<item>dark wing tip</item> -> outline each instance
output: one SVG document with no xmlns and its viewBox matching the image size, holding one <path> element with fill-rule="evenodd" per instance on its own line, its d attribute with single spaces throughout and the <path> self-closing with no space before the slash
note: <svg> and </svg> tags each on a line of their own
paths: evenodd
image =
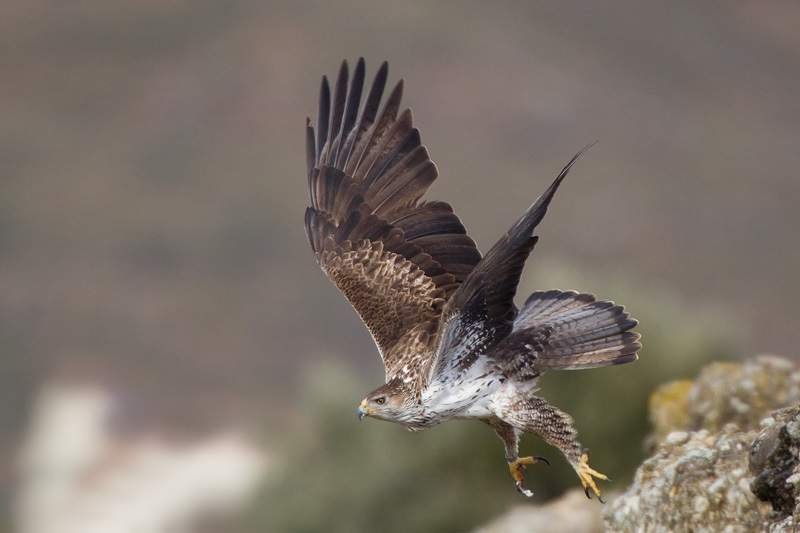
<svg viewBox="0 0 800 533">
<path fill-rule="evenodd" d="M 317 118 L 317 138 L 316 155 L 319 157 L 327 140 L 330 115 L 330 88 L 327 76 L 323 75 L 320 86 L 318 117 Z"/>
<path fill-rule="evenodd" d="M 314 130 L 309 117 L 306 117 L 306 148 L 307 168 L 307 172 L 309 180 L 309 188 L 311 184 L 311 177 L 316 161 L 315 141 Z"/>
<path fill-rule="evenodd" d="M 330 95 L 330 87 L 327 75 L 323 75 L 321 79 L 320 88 L 320 102 L 324 99 L 329 101 Z M 319 110 L 322 111 L 322 109 Z"/>
<path fill-rule="evenodd" d="M 539 197 L 512 229 L 512 234 L 517 236 L 522 235 L 530 235 L 546 214 L 549 205 L 559 187 L 573 166 L 581 156 L 597 143 L 597 140 L 583 147 L 583 148 L 576 153 L 562 169 L 548 188 Z"/>
<path fill-rule="evenodd" d="M 575 154 L 565 166 L 564 166 L 554 182 L 556 188 L 569 172 L 573 165 L 576 163 L 578 159 L 599 142 L 600 141 L 596 140 L 585 146 Z M 551 184 L 551 189 L 553 186 Z"/>
<path fill-rule="evenodd" d="M 542 199 L 546 200 L 544 205 L 545 209 L 554 195 L 561 183 L 565 178 L 579 158 L 583 155 L 599 141 L 595 141 L 589 144 L 588 144 L 578 151 L 561 170 L 553 182 L 537 201 L 537 205 Z"/>
</svg>

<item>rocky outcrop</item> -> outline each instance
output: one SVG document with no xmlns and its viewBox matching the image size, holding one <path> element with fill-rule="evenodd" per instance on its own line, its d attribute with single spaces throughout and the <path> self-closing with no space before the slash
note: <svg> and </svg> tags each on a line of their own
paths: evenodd
<svg viewBox="0 0 800 533">
<path fill-rule="evenodd" d="M 656 451 L 638 470 L 632 486 L 609 505 L 604 514 L 606 530 L 625 532 L 734 532 L 769 531 L 774 533 L 796 531 L 800 525 L 800 407 L 800 373 L 794 364 L 784 359 L 763 356 L 741 363 L 715 363 L 705 368 L 694 382 L 681 381 L 663 386 L 654 393 L 650 407 L 654 430 L 649 443 Z"/>
<path fill-rule="evenodd" d="M 769 505 L 760 501 L 750 490 L 751 477 L 748 467 L 748 457 L 751 444 L 756 435 L 754 432 L 742 432 L 732 423 L 716 434 L 706 430 L 670 433 L 653 456 L 644 462 L 637 472 L 633 483 L 626 493 L 614 500 L 605 514 L 607 528 L 612 531 L 636 532 L 643 531 L 668 533 L 682 531 L 709 532 L 726 531 L 743 533 L 760 530 L 770 512 Z"/>
<path fill-rule="evenodd" d="M 652 394 L 650 405 L 650 415 L 654 430 L 653 435 L 659 441 L 671 431 L 707 429 L 712 432 L 720 431 L 727 423 L 734 423 L 743 431 L 758 429 L 762 419 L 768 416 L 774 410 L 800 403 L 800 372 L 792 362 L 775 356 L 760 356 L 740 363 L 724 362 L 713 363 L 705 367 L 694 381 L 682 380 L 663 385 Z"/>
</svg>

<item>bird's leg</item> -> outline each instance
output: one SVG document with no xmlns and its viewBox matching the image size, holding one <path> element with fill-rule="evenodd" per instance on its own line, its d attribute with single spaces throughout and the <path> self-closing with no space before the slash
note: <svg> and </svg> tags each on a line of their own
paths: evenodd
<svg viewBox="0 0 800 533">
<path fill-rule="evenodd" d="M 527 497 L 533 497 L 533 492 L 524 486 L 525 472 L 526 467 L 540 462 L 549 465 L 549 461 L 542 457 L 534 456 L 518 457 L 519 432 L 514 427 L 497 419 L 486 422 L 494 428 L 496 433 L 504 443 L 506 460 L 508 464 L 509 472 L 514 480 L 517 491 Z"/>
<path fill-rule="evenodd" d="M 588 454 L 580 444 L 570 416 L 549 404 L 543 398 L 531 397 L 514 403 L 503 415 L 503 420 L 523 431 L 536 433 L 549 444 L 559 449 L 573 467 L 577 474 L 586 494 L 590 498 L 593 493 L 602 503 L 601 492 L 596 483 L 595 479 L 608 480 L 608 477 L 590 467 L 588 463 Z"/>
</svg>

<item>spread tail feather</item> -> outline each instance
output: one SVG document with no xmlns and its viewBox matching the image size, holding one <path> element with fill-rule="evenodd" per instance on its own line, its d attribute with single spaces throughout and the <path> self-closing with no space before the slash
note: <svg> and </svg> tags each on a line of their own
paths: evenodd
<svg viewBox="0 0 800 533">
<path fill-rule="evenodd" d="M 535 358 L 532 365 L 538 370 L 591 368 L 626 363 L 636 360 L 641 346 L 639 333 L 631 331 L 638 323 L 620 306 L 608 301 L 597 301 L 593 295 L 567 291 L 552 290 L 544 292 L 534 292 L 528 299 L 516 318 L 511 336 L 520 345 L 533 352 Z"/>
</svg>

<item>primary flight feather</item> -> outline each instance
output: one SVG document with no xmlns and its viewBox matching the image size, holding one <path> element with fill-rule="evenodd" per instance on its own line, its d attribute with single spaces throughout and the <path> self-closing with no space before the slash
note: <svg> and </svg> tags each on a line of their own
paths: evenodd
<svg viewBox="0 0 800 533">
<path fill-rule="evenodd" d="M 483 257 L 448 203 L 421 199 L 439 173 L 415 128 L 410 109 L 400 110 L 404 81 L 397 82 L 381 108 L 389 69 L 385 61 L 377 72 L 361 107 L 365 81 L 365 62 L 359 58 L 351 78 L 347 62 L 342 63 L 332 95 L 327 78 L 322 79 L 316 130 L 308 119 L 306 137 L 310 205 L 305 212 L 305 226 L 311 247 L 322 269 L 352 305 L 370 331 L 385 366 L 385 384 L 368 394 L 358 407 L 359 414 L 399 423 L 414 431 L 456 418 L 479 419 L 492 427 L 504 442 L 506 459 L 517 489 L 528 497 L 533 493 L 524 487 L 524 468 L 545 459 L 517 456 L 520 435 L 532 431 L 560 450 L 574 468 L 587 494 L 601 495 L 595 480 L 607 477 L 592 469 L 569 416 L 536 395 L 538 378 L 547 370 L 592 368 L 635 361 L 641 347 L 639 334 L 631 331 L 638 323 L 620 306 L 574 291 L 533 292 L 519 310 L 513 302 L 524 263 L 538 241 L 534 231 L 543 218 L 556 191 L 583 150 L 569 161 L 550 186 Z"/>
</svg>

